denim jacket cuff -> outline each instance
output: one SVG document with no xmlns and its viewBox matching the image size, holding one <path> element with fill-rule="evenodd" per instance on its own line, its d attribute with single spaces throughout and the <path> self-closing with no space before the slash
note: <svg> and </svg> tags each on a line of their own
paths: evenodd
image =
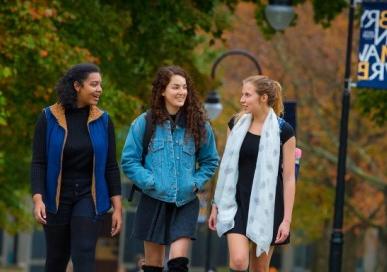
<svg viewBox="0 0 387 272">
<path fill-rule="evenodd" d="M 147 182 L 146 181 L 145 188 L 143 189 L 148 190 L 153 189 L 155 184 L 153 177 Z"/>
<path fill-rule="evenodd" d="M 196 182 L 194 182 L 194 187 L 193 191 L 195 194 L 199 192 L 199 188 Z"/>
<path fill-rule="evenodd" d="M 195 191 L 199 191 L 199 190 L 203 189 L 202 186 L 201 187 L 197 181 L 193 181 L 194 186 L 195 190 Z"/>
</svg>

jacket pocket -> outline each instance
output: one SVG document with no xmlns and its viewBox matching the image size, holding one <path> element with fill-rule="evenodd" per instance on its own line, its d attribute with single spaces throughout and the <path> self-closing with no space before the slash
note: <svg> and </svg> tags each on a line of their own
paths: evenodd
<svg viewBox="0 0 387 272">
<path fill-rule="evenodd" d="M 194 168 L 195 160 L 195 147 L 196 146 L 187 144 L 188 145 L 183 145 L 182 152 L 182 163 L 184 168 L 188 169 L 192 169 Z"/>
<path fill-rule="evenodd" d="M 154 167 L 160 167 L 162 163 L 163 158 L 164 142 L 163 140 L 153 140 L 151 146 L 149 154 L 151 156 L 152 166 L 155 170 L 156 168 Z"/>
</svg>

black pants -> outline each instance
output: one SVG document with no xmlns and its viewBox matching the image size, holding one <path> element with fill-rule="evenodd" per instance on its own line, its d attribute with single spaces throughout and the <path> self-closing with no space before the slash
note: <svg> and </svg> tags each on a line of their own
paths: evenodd
<svg viewBox="0 0 387 272">
<path fill-rule="evenodd" d="M 99 218 L 95 213 L 94 204 L 91 195 L 91 185 L 89 180 L 64 180 L 61 189 L 59 208 L 57 214 L 47 213 L 47 223 L 44 228 L 47 250 L 45 272 L 65 272 L 70 256 L 73 263 L 73 272 L 91 272 L 95 271 L 95 250 L 97 241 L 100 222 Z"/>
</svg>

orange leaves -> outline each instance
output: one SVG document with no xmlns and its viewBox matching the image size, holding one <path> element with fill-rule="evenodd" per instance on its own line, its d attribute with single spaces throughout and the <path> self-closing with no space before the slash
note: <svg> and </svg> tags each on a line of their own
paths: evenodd
<svg viewBox="0 0 387 272">
<path fill-rule="evenodd" d="M 56 10 L 52 8 L 48 8 L 40 6 L 39 7 L 35 7 L 30 4 L 28 7 L 28 11 L 33 20 L 40 20 L 44 18 L 48 18 L 57 16 L 57 12 Z"/>
<path fill-rule="evenodd" d="M 42 18 L 42 14 L 40 12 L 39 14 L 39 9 L 34 8 L 30 6 L 28 9 L 29 11 L 30 16 L 35 20 L 38 20 Z"/>
<path fill-rule="evenodd" d="M 39 55 L 44 58 L 48 56 L 48 51 L 46 50 L 40 50 Z"/>
<path fill-rule="evenodd" d="M 45 17 L 55 17 L 57 15 L 57 11 L 54 9 L 49 8 L 45 9 L 44 13 Z"/>
<path fill-rule="evenodd" d="M 50 88 L 45 87 L 40 85 L 38 85 L 33 92 L 35 99 L 39 99 L 42 98 L 47 104 L 52 98 L 53 94 L 53 90 Z"/>
</svg>

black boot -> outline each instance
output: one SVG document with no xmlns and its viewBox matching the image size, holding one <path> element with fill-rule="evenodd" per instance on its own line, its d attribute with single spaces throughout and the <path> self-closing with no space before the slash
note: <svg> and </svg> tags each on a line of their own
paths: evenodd
<svg viewBox="0 0 387 272">
<path fill-rule="evenodd" d="M 178 257 L 168 261 L 167 265 L 168 267 L 168 272 L 188 272 L 188 267 L 189 259 L 185 257 Z"/>
<path fill-rule="evenodd" d="M 163 272 L 163 267 L 151 266 L 147 265 L 143 265 L 142 268 L 143 271 L 146 272 Z"/>
</svg>

